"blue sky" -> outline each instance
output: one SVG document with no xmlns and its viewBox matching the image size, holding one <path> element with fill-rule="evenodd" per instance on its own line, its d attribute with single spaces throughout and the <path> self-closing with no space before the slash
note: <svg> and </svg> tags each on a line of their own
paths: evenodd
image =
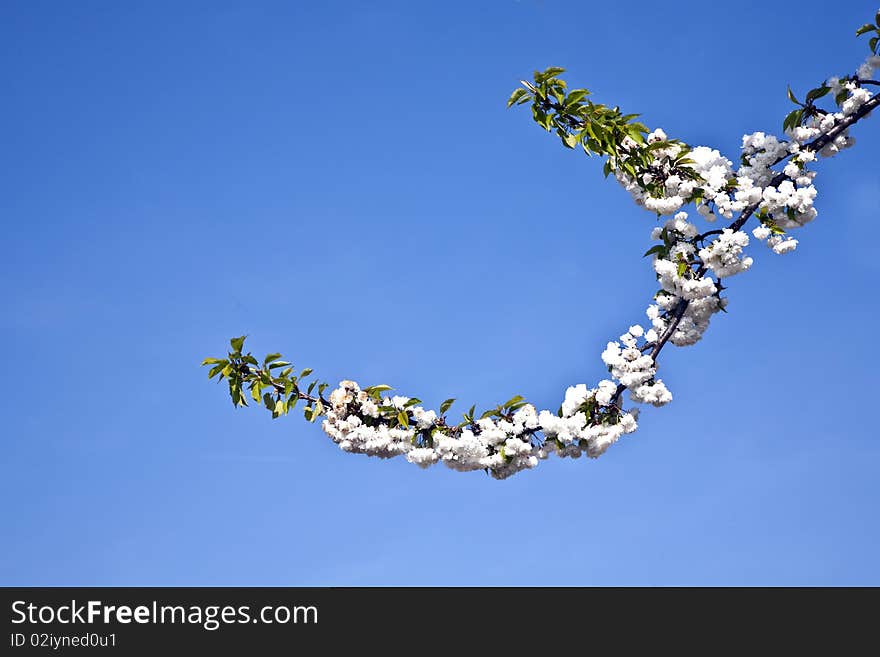
<svg viewBox="0 0 880 657">
<path fill-rule="evenodd" d="M 671 406 L 644 411 L 638 430 L 596 461 L 551 461 L 506 481 L 342 454 L 320 431 L 297 416 L 275 421 L 255 408 L 234 411 L 223 389 L 207 381 L 200 359 L 223 352 L 230 336 L 246 333 L 255 352 L 277 351 L 328 379 L 383 383 L 434 404 L 451 395 L 485 407 L 521 393 L 541 407 L 557 408 L 566 386 L 603 378 L 600 351 L 642 314 L 656 287 L 645 252 L 654 220 L 601 174 L 599 162 L 564 150 L 521 111 L 505 111 L 506 95 L 535 68 L 566 66 L 570 82 L 690 143 L 713 145 L 735 160 L 742 133 L 780 130 L 788 84 L 802 92 L 828 76 L 854 70 L 868 51 L 852 34 L 876 9 L 876 1 L 790 6 L 768 2 L 610 4 L 497 0 L 493 2 L 170 3 L 6 2 L 0 10 L 0 79 L 3 83 L 0 217 L 3 223 L 5 301 L 0 323 L 7 373 L 0 381 L 5 421 L 0 479 L 0 585 L 765 584 L 880 584 L 878 504 L 880 455 L 875 422 L 876 378 L 870 350 L 878 317 L 875 284 L 880 271 L 872 233 L 878 217 L 880 125 L 875 118 L 856 127 L 857 147 L 819 166 L 819 219 L 801 233 L 798 252 L 777 258 L 760 244 L 750 273 L 730 280 L 730 306 L 696 347 L 663 351 L 662 376 L 676 398 Z"/>
</svg>

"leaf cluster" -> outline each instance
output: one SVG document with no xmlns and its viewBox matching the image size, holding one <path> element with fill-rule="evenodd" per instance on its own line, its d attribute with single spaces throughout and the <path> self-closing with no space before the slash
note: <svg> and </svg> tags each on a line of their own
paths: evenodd
<svg viewBox="0 0 880 657">
<path fill-rule="evenodd" d="M 323 394 L 329 384 L 315 380 L 307 380 L 312 373 L 312 368 L 305 368 L 296 376 L 292 363 L 282 360 L 281 353 L 270 353 L 260 361 L 250 352 L 242 353 L 246 336 L 241 336 L 230 339 L 230 350 L 225 358 L 205 358 L 201 366 L 211 365 L 207 378 L 219 377 L 218 382 L 227 379 L 230 397 L 234 406 L 248 406 L 249 398 L 269 411 L 274 419 L 293 411 L 300 400 L 305 400 L 304 417 L 312 422 L 326 413 L 326 405 Z"/>
</svg>

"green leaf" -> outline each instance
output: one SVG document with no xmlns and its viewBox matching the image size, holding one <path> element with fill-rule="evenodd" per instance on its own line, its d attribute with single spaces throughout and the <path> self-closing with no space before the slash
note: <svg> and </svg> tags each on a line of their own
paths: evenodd
<svg viewBox="0 0 880 657">
<path fill-rule="evenodd" d="M 688 268 L 687 263 L 683 261 L 680 261 L 677 266 L 677 273 L 679 277 L 683 277 Z"/>
<path fill-rule="evenodd" d="M 811 90 L 807 94 L 805 99 L 808 104 L 824 96 L 830 92 L 830 87 L 823 85 L 819 87 Z"/>
<path fill-rule="evenodd" d="M 286 414 L 287 410 L 287 403 L 284 399 L 280 399 L 275 403 L 274 414 L 275 416 Z"/>
<path fill-rule="evenodd" d="M 251 394 L 252 398 L 255 402 L 259 403 L 260 399 L 260 395 L 262 388 L 261 384 L 259 382 L 255 382 L 251 387 Z"/>
<path fill-rule="evenodd" d="M 519 402 L 523 400 L 523 397 L 520 395 L 516 395 L 503 404 L 504 408 L 510 407 Z"/>
<path fill-rule="evenodd" d="M 507 103 L 507 107 L 509 108 L 516 103 L 529 95 L 528 89 L 523 88 L 517 88 L 510 96 Z"/>
<path fill-rule="evenodd" d="M 407 413 L 401 409 L 397 416 L 398 422 L 405 427 L 409 428 L 409 419 Z"/>
<path fill-rule="evenodd" d="M 878 49 L 878 42 L 880 42 L 880 37 L 874 36 L 876 37 L 872 37 L 869 41 L 869 47 L 872 51 L 876 53 Z"/>
<path fill-rule="evenodd" d="M 221 363 L 225 364 L 227 362 L 225 359 L 213 358 L 205 358 L 201 364 L 201 366 L 204 366 L 210 364 L 216 364 Z"/>
<path fill-rule="evenodd" d="M 392 387 L 384 384 L 378 384 L 380 385 L 371 386 L 365 390 L 369 393 L 376 392 L 382 392 L 394 389 Z"/>
<path fill-rule="evenodd" d="M 544 76 L 545 80 L 556 76 L 566 71 L 561 67 L 549 67 L 543 71 L 540 75 Z"/>
<path fill-rule="evenodd" d="M 860 36 L 863 34 L 874 31 L 877 29 L 873 24 L 867 23 L 859 28 L 856 32 L 856 36 Z"/>
<path fill-rule="evenodd" d="M 664 140 L 655 142 L 647 146 L 645 150 L 649 152 L 656 150 L 663 149 L 668 147 L 670 143 L 668 140 Z"/>
<path fill-rule="evenodd" d="M 280 367 L 285 367 L 290 365 L 290 363 L 286 361 L 277 361 L 273 363 L 268 367 L 269 370 L 276 369 Z"/>
<path fill-rule="evenodd" d="M 644 253 L 643 258 L 655 253 L 661 255 L 665 253 L 666 249 L 664 245 L 655 245 Z"/>
<path fill-rule="evenodd" d="M 208 374 L 208 378 L 211 379 L 220 372 L 224 370 L 226 366 L 226 361 L 222 361 L 210 370 Z"/>
<path fill-rule="evenodd" d="M 268 363 L 276 360 L 282 357 L 280 353 L 271 353 L 266 356 L 263 361 L 264 365 Z"/>
<path fill-rule="evenodd" d="M 788 90 L 788 98 L 794 103 L 800 105 L 800 103 L 795 96 L 789 85 Z"/>
<path fill-rule="evenodd" d="M 452 405 L 456 399 L 454 398 L 449 398 L 442 402 L 440 406 L 440 411 L 441 415 L 447 412 Z"/>
<path fill-rule="evenodd" d="M 243 347 L 244 341 L 245 343 L 246 336 L 239 336 L 230 340 L 230 344 L 234 353 L 240 353 Z"/>
<path fill-rule="evenodd" d="M 573 89 L 568 95 L 565 103 L 566 107 L 575 105 L 579 103 L 591 93 L 585 89 Z"/>
<path fill-rule="evenodd" d="M 803 109 L 796 109 L 789 113 L 786 117 L 783 123 L 783 129 L 786 130 L 792 129 L 800 125 L 803 113 Z"/>
<path fill-rule="evenodd" d="M 313 372 L 312 368 L 305 368 L 300 374 L 299 378 L 301 379 L 307 376 Z"/>
<path fill-rule="evenodd" d="M 275 402 L 271 394 L 267 392 L 263 396 L 263 401 L 266 408 L 272 410 L 275 406 Z"/>
</svg>

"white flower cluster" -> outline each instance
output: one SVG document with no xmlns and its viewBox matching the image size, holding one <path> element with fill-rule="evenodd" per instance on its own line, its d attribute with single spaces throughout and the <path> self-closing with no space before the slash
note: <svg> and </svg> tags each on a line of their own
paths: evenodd
<svg viewBox="0 0 880 657">
<path fill-rule="evenodd" d="M 522 470 L 532 468 L 553 453 L 559 456 L 578 457 L 583 454 L 597 458 L 622 435 L 637 430 L 636 412 L 621 412 L 618 407 L 610 407 L 616 388 L 614 382 L 605 380 L 592 390 L 582 383 L 567 389 L 560 416 L 545 410 L 537 412 L 534 406 L 527 404 L 501 418 L 485 417 L 463 427 L 450 427 L 439 421 L 435 412 L 410 403 L 408 398 L 399 396 L 382 398 L 380 407 L 371 395 L 352 381 L 342 381 L 329 397 L 330 408 L 322 425 L 324 432 L 345 451 L 383 458 L 405 455 L 409 462 L 425 467 L 441 462 L 451 469 L 461 471 L 488 470 L 495 478 L 505 478 Z M 406 412 L 413 422 L 409 427 L 390 425 L 397 412 Z M 374 408 L 394 409 L 389 417 L 372 413 Z M 542 434 L 545 440 L 539 441 L 538 434 Z"/>
<path fill-rule="evenodd" d="M 687 221 L 688 215 L 686 212 L 679 212 L 673 218 L 666 221 L 662 229 L 656 226 L 652 231 L 650 238 L 654 240 L 661 239 L 663 234 L 663 228 L 668 233 L 674 233 L 678 236 L 688 240 L 697 236 L 698 230 L 695 225 Z"/>
<path fill-rule="evenodd" d="M 716 296 L 707 296 L 702 298 L 689 300 L 685 311 L 669 339 L 671 343 L 677 346 L 687 346 L 692 345 L 699 341 L 709 326 L 710 320 L 714 314 L 723 310 L 727 304 L 727 299 Z M 657 306 L 665 313 L 666 317 L 661 316 L 654 320 L 655 326 L 663 326 L 665 331 L 668 320 L 668 316 L 675 311 L 681 301 L 680 297 L 670 294 L 658 294 L 656 298 Z"/>
<path fill-rule="evenodd" d="M 703 195 L 709 199 L 722 194 L 731 174 L 731 162 L 725 158 L 716 150 L 701 146 L 689 151 L 685 144 L 673 143 L 663 148 L 658 148 L 652 151 L 653 159 L 650 168 L 652 172 L 641 174 L 641 180 L 645 185 L 662 180 L 664 196 L 660 197 L 653 196 L 644 190 L 633 177 L 628 174 L 619 166 L 615 166 L 615 178 L 631 195 L 636 203 L 659 215 L 669 215 L 676 212 L 692 199 L 697 188 L 702 189 Z M 704 182 L 684 177 L 675 172 L 677 159 L 685 155 L 693 162 L 687 166 L 701 176 Z M 638 148 L 638 143 L 626 137 L 623 142 L 620 164 L 628 160 L 627 154 Z M 658 128 L 647 137 L 648 145 L 668 140 L 663 130 Z M 705 216 L 711 221 L 714 217 L 708 212 Z"/>
<path fill-rule="evenodd" d="M 699 256 L 703 263 L 715 273 L 719 278 L 732 276 L 745 271 L 751 267 L 754 260 L 750 257 L 743 257 L 743 248 L 747 246 L 749 242 L 748 235 L 741 231 L 736 231 L 726 228 L 719 237 L 708 246 L 699 251 Z"/>
<path fill-rule="evenodd" d="M 661 406 L 671 401 L 673 397 L 661 380 L 655 379 L 656 369 L 653 358 L 642 351 L 658 340 L 655 328 L 645 332 L 641 326 L 631 326 L 628 332 L 620 336 L 620 342 L 609 342 L 602 354 L 602 359 L 608 367 L 611 375 L 630 391 L 630 398 L 636 403 L 649 403 L 655 406 Z M 639 338 L 643 338 L 644 344 L 639 347 Z M 649 317 L 653 314 L 649 311 Z"/>
<path fill-rule="evenodd" d="M 838 112 L 820 112 L 787 131 L 788 141 L 762 132 L 745 135 L 742 141 L 742 165 L 735 171 L 731 162 L 714 149 L 702 145 L 688 150 L 685 145 L 676 143 L 652 151 L 653 160 L 647 170 L 637 169 L 638 175 L 635 179 L 620 166 L 638 146 L 633 140 L 624 140 L 620 162 L 615 162 L 615 176 L 639 205 L 660 215 L 676 213 L 684 204 L 696 198 L 698 211 L 706 221 L 713 222 L 719 216 L 729 219 L 748 208 L 755 208 L 766 223 L 780 231 L 752 233 L 777 253 L 784 253 L 794 249 L 798 241 L 782 234 L 786 230 L 802 227 L 817 217 L 814 201 L 817 193 L 813 183 L 815 172 L 805 169 L 817 156 L 806 144 L 834 131 L 834 136 L 817 153 L 821 156 L 831 156 L 853 144 L 855 140 L 839 125 L 872 98 L 871 94 L 854 80 L 831 79 L 826 83 L 835 95 L 844 91 L 846 96 Z M 682 243 L 665 258 L 656 258 L 654 266 L 663 289 L 688 300 L 702 299 L 715 293 L 710 279 L 677 276 L 679 251 L 686 261 L 693 253 L 693 245 Z M 747 270 L 753 260 L 740 254 L 748 239 L 745 233 L 734 234 L 723 233 L 716 243 L 700 250 L 700 256 L 720 278 Z M 699 181 L 684 179 L 673 171 L 675 162 L 685 155 L 690 160 L 689 167 L 701 177 Z M 873 55 L 858 69 L 857 78 L 866 79 L 880 67 L 880 57 Z M 636 180 L 645 184 L 662 182 L 665 196 L 655 199 Z M 659 128 L 647 136 L 648 144 L 666 141 L 667 135 Z M 792 160 L 783 169 L 784 179 L 780 181 L 774 166 L 787 158 Z M 688 239 L 693 236 L 679 228 L 679 235 Z"/>
<path fill-rule="evenodd" d="M 701 299 L 716 293 L 717 289 L 712 279 L 704 277 L 700 278 L 690 277 L 679 274 L 679 266 L 677 262 L 661 258 L 655 258 L 653 265 L 661 286 L 664 290 L 672 293 L 676 296 L 689 300 Z M 688 273 L 692 271 L 688 267 L 684 272 Z"/>
<path fill-rule="evenodd" d="M 796 249 L 798 242 L 798 240 L 785 236 L 775 235 L 768 239 L 766 243 L 775 253 L 779 255 L 790 252 Z"/>
<path fill-rule="evenodd" d="M 880 70 L 880 55 L 871 55 L 866 60 L 857 70 L 856 76 L 860 80 L 868 80 L 872 78 L 875 71 Z"/>
<path fill-rule="evenodd" d="M 742 165 L 737 172 L 738 177 L 737 182 L 738 191 L 754 190 L 749 200 L 752 204 L 761 201 L 762 187 L 767 185 L 777 173 L 771 168 L 782 159 L 790 155 L 790 144 L 784 140 L 780 141 L 775 135 L 768 135 L 763 132 L 756 132 L 742 137 Z"/>
<path fill-rule="evenodd" d="M 675 312 L 681 303 L 687 303 L 685 310 L 668 340 L 678 346 L 690 345 L 700 340 L 708 326 L 711 316 L 726 307 L 726 300 L 719 298 L 717 283 L 707 276 L 699 274 L 692 266 L 701 263 L 710 268 L 717 268 L 716 275 L 729 276 L 749 268 L 752 263 L 751 257 L 742 258 L 742 247 L 748 243 L 747 236 L 728 229 L 721 231 L 721 236 L 698 252 L 694 243 L 699 239 L 697 228 L 687 220 L 687 214 L 681 211 L 673 219 L 667 220 L 663 229 L 655 228 L 651 235 L 655 239 L 662 239 L 665 233 L 664 243 L 667 248 L 664 256 L 655 255 L 653 265 L 663 292 L 656 296 L 656 305 L 648 306 L 647 313 L 653 327 L 646 337 L 647 342 L 655 342 L 668 328 L 670 315 Z"/>
<path fill-rule="evenodd" d="M 726 218 L 732 217 L 732 212 L 737 211 L 735 205 L 731 204 L 730 198 L 726 190 L 733 176 L 732 163 L 716 150 L 701 145 L 688 152 L 688 157 L 695 162 L 690 166 L 706 181 L 699 186 L 703 192 L 704 202 L 697 207 L 699 213 L 709 222 L 713 222 L 718 214 Z M 707 203 L 711 200 L 715 205 L 714 213 Z"/>
<path fill-rule="evenodd" d="M 653 265 L 662 289 L 678 297 L 689 300 L 695 300 L 716 294 L 717 290 L 713 281 L 709 278 L 692 276 L 692 271 L 689 265 L 695 256 L 696 248 L 693 241 L 697 234 L 697 227 L 687 221 L 687 213 L 681 211 L 672 219 L 667 221 L 662 232 L 655 228 L 651 235 L 655 239 L 661 237 L 664 231 L 673 242 L 663 257 L 655 256 Z"/>
<path fill-rule="evenodd" d="M 378 415 L 378 407 L 366 392 L 362 391 L 354 381 L 342 381 L 339 388 L 335 389 L 329 396 L 331 407 L 323 424 L 323 429 L 344 451 L 367 454 L 384 458 L 389 458 L 406 453 L 410 449 L 414 431 L 406 428 L 391 428 L 387 424 L 373 422 Z M 395 400 L 401 405 L 405 402 L 405 398 L 386 399 L 388 406 L 393 406 Z M 350 414 L 343 411 L 351 406 L 358 406 L 360 413 Z"/>
<path fill-rule="evenodd" d="M 838 78 L 831 78 L 825 83 L 835 95 L 845 92 L 846 96 L 840 106 L 840 111 L 834 112 L 823 112 L 807 120 L 804 125 L 798 126 L 788 130 L 788 134 L 792 141 L 790 148 L 790 153 L 798 153 L 801 146 L 835 130 L 835 136 L 817 153 L 823 157 L 830 157 L 854 145 L 855 139 L 849 135 L 848 129 L 839 130 L 840 122 L 857 112 L 871 97 L 870 92 L 852 80 L 843 82 Z M 872 56 L 859 70 L 875 69 L 872 62 L 876 59 Z"/>
</svg>

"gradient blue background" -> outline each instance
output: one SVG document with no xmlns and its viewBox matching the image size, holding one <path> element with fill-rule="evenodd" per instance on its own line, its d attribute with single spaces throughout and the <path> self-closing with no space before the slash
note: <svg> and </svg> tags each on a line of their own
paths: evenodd
<svg viewBox="0 0 880 657">
<path fill-rule="evenodd" d="M 735 4 L 522 2 L 177 3 L 4 2 L 0 11 L 2 281 L 3 433 L 0 469 L 0 585 L 729 584 L 880 584 L 875 344 L 880 121 L 857 126 L 857 148 L 819 166 L 819 220 L 802 232 L 797 253 L 777 258 L 759 244 L 752 272 L 730 281 L 730 307 L 696 348 L 664 351 L 662 376 L 676 396 L 672 406 L 643 412 L 641 428 L 597 461 L 551 461 L 507 481 L 345 455 L 298 414 L 276 422 L 255 408 L 234 411 L 223 388 L 207 382 L 202 357 L 224 353 L 229 336 L 246 333 L 255 352 L 278 351 L 332 381 L 387 382 L 434 405 L 450 395 L 485 407 L 518 393 L 555 409 L 567 385 L 602 379 L 601 348 L 642 315 L 655 286 L 645 251 L 653 219 L 581 154 L 569 152 L 532 124 L 527 111 L 505 111 L 507 94 L 536 67 L 567 66 L 569 81 L 693 144 L 711 144 L 735 159 L 743 132 L 780 130 L 788 83 L 802 92 L 829 75 L 854 70 L 868 51 L 853 31 L 876 11 L 876 1 Z"/>
</svg>

